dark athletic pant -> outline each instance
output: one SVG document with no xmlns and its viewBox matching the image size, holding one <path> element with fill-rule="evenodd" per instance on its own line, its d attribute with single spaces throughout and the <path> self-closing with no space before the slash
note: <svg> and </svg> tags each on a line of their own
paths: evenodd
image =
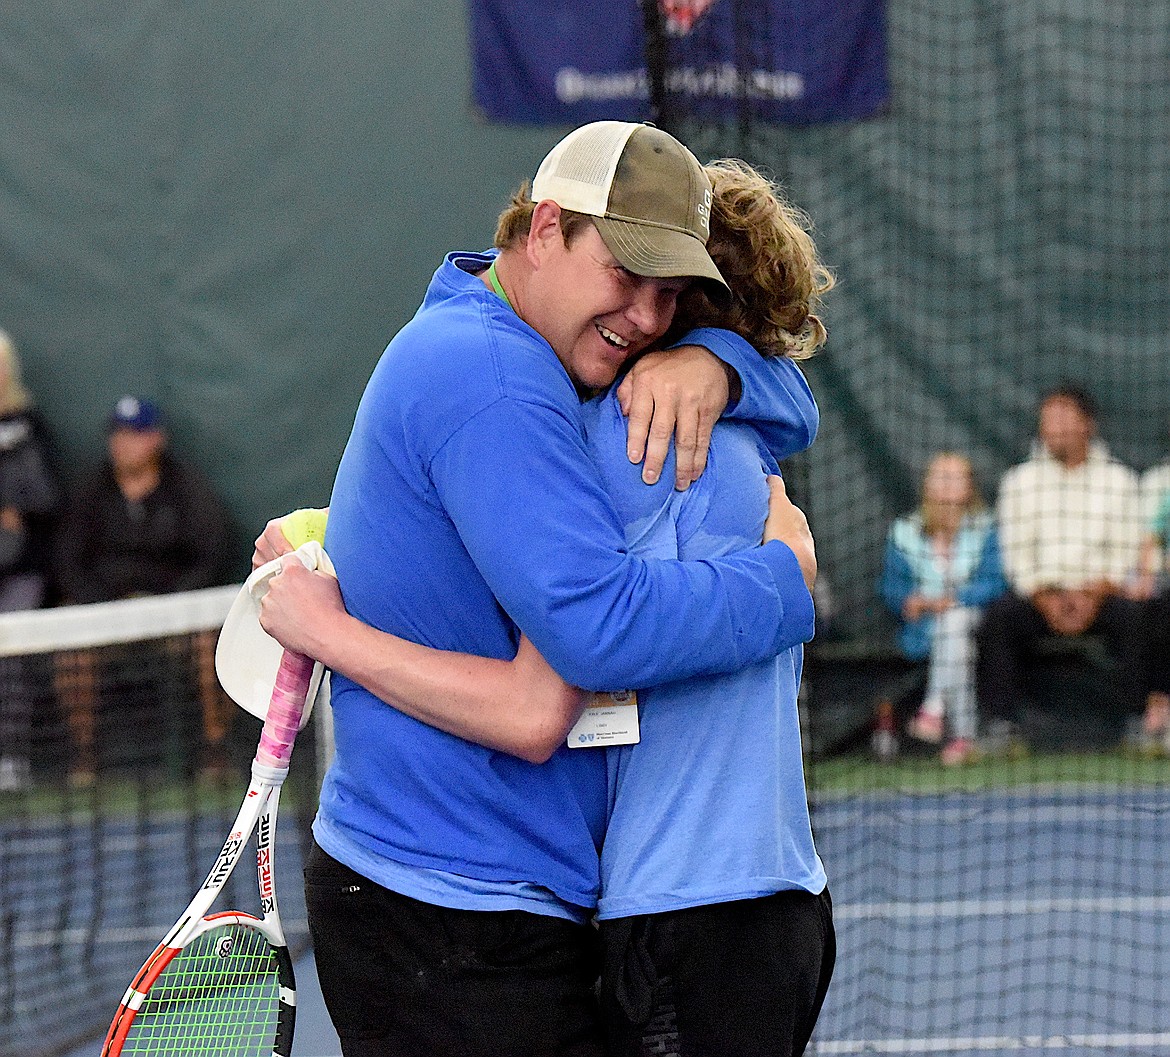
<svg viewBox="0 0 1170 1057">
<path fill-rule="evenodd" d="M 337 862 L 314 844 L 304 872 L 309 923 L 323 996 L 346 1057 L 604 1057 L 595 986 L 599 971 L 598 938 L 593 926 L 520 911 L 464 911 L 435 906 L 386 890 Z"/>
<path fill-rule="evenodd" d="M 1155 597 L 1147 604 L 1146 621 L 1148 629 L 1149 681 L 1148 689 L 1170 694 L 1170 593 Z"/>
<path fill-rule="evenodd" d="M 804 1051 L 822 1006 L 835 962 L 836 947 L 830 897 L 827 890 L 818 896 L 792 890 L 759 898 L 601 922 L 604 962 L 601 999 L 611 1057 L 641 1057 L 658 1051 L 656 1008 L 663 1002 L 672 1005 L 680 1057 L 799 1057 Z"/>
<path fill-rule="evenodd" d="M 1009 593 L 991 603 L 986 611 L 978 634 L 977 677 L 979 704 L 984 719 L 1003 719 L 1018 723 L 1027 667 L 1041 640 L 1052 635 L 1045 620 L 1029 599 Z M 1146 642 L 1142 606 L 1134 601 L 1110 596 L 1103 601 L 1096 620 L 1087 632 L 1103 636 L 1114 662 L 1112 680 L 1119 715 L 1140 714 L 1144 701 L 1143 685 L 1146 680 Z"/>
</svg>

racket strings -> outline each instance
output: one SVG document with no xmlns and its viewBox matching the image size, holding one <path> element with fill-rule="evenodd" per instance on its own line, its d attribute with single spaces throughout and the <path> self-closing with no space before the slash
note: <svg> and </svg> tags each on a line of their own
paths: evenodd
<svg viewBox="0 0 1170 1057">
<path fill-rule="evenodd" d="M 196 938 L 174 958 L 147 993 L 120 1053 L 168 1057 L 271 1057 L 280 1011 L 279 963 L 276 952 L 261 933 L 244 925 L 232 924 L 218 927 Z"/>
</svg>

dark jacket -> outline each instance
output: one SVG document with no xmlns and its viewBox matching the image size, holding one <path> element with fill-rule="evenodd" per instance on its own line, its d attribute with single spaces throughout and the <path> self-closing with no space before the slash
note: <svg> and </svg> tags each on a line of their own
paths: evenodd
<svg viewBox="0 0 1170 1057">
<path fill-rule="evenodd" d="M 19 512 L 24 523 L 23 531 L 18 533 L 0 529 L 0 577 L 31 573 L 47 576 L 52 553 L 51 544 L 55 515 L 60 507 L 60 494 L 47 433 L 38 414 L 32 409 L 0 415 L 0 508 L 14 508 Z"/>
<path fill-rule="evenodd" d="M 108 463 L 78 489 L 62 522 L 58 538 L 57 573 L 60 594 L 67 603 L 87 603 L 205 588 L 223 583 L 230 535 L 226 511 L 202 473 L 170 454 L 164 452 L 159 486 L 140 502 L 128 503 L 117 485 L 112 468 Z"/>
</svg>

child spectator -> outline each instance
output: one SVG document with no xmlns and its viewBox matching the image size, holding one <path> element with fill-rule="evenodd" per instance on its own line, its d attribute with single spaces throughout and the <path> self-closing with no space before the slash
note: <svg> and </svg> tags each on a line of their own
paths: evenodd
<svg viewBox="0 0 1170 1057">
<path fill-rule="evenodd" d="M 967 762 L 975 752 L 976 717 L 974 671 L 974 635 L 983 607 L 1006 591 L 995 526 L 978 493 L 970 460 L 954 452 L 941 452 L 929 461 L 922 485 L 922 505 L 916 512 L 897 519 L 889 530 L 879 591 L 886 605 L 900 621 L 898 641 L 906 658 L 927 662 L 927 685 L 923 704 L 908 726 L 910 736 L 934 745 L 944 744 L 940 758 L 947 766 Z"/>
</svg>

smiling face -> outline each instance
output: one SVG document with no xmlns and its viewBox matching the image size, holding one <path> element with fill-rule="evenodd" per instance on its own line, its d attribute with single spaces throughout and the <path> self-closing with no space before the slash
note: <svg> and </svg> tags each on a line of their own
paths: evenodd
<svg viewBox="0 0 1170 1057">
<path fill-rule="evenodd" d="M 522 317 L 547 340 L 576 385 L 593 391 L 611 384 L 626 361 L 641 352 L 662 336 L 671 322 L 679 294 L 690 285 L 690 277 L 654 278 L 635 275 L 618 263 L 591 222 L 587 224 L 566 244 L 559 227 L 559 209 L 553 203 L 541 202 L 534 214 L 527 254 L 534 265 L 531 284 L 521 310 Z"/>
</svg>

